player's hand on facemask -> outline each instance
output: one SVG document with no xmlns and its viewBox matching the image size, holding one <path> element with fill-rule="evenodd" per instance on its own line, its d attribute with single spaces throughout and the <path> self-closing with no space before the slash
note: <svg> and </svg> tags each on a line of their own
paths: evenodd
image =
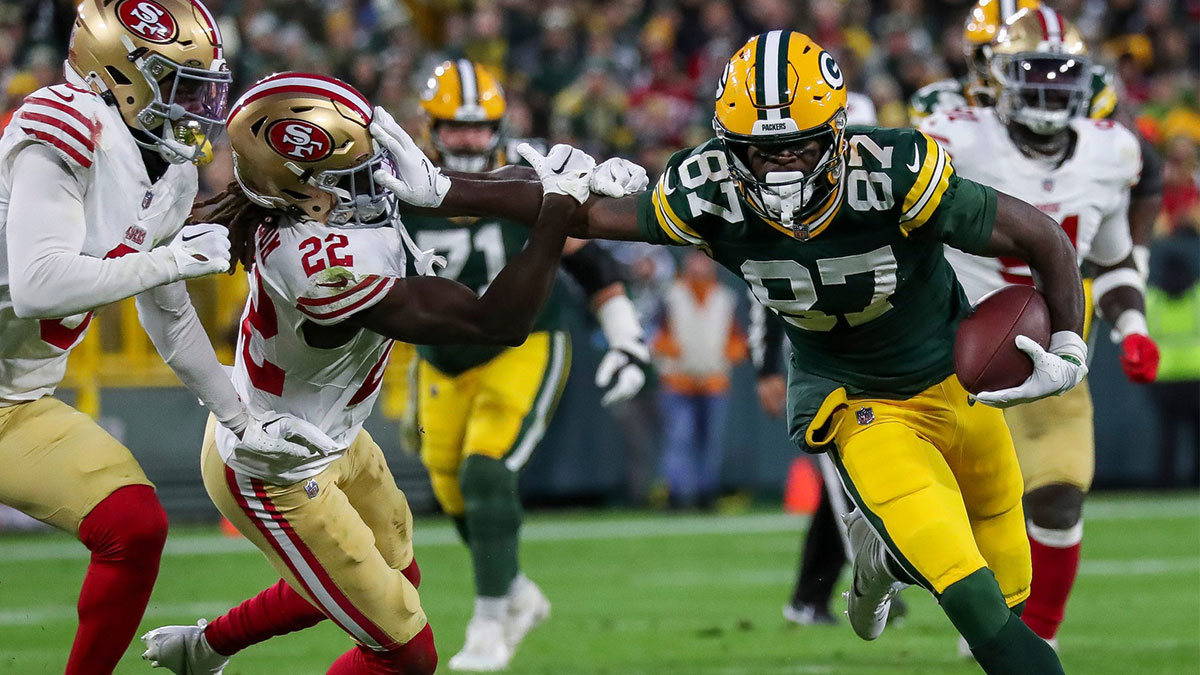
<svg viewBox="0 0 1200 675">
<path fill-rule="evenodd" d="M 230 265 L 230 242 L 228 230 L 224 226 L 213 223 L 186 224 L 167 247 L 173 254 L 182 280 L 226 272 Z"/>
<path fill-rule="evenodd" d="M 590 180 L 590 190 L 594 193 L 609 197 L 618 198 L 644 191 L 648 187 L 649 181 L 646 170 L 636 163 L 620 158 L 610 158 L 597 166 Z"/>
<path fill-rule="evenodd" d="M 376 107 L 369 129 L 375 141 L 388 150 L 395 168 L 395 175 L 381 168 L 373 173 L 374 180 L 402 201 L 417 207 L 434 208 L 440 206 L 451 186 L 451 182 L 414 142 L 407 132 L 382 107 Z"/>
<path fill-rule="evenodd" d="M 304 459 L 320 455 L 327 455 L 338 450 L 338 446 L 331 438 L 315 425 L 289 414 L 279 414 L 271 412 L 259 417 L 252 417 L 235 447 L 235 453 L 252 454 L 265 459 L 280 458 L 286 457 Z"/>
<path fill-rule="evenodd" d="M 1020 335 L 1016 337 L 1016 346 L 1031 358 L 1034 367 L 1033 372 L 1021 385 L 1006 389 L 982 392 L 974 396 L 974 400 L 998 408 L 1005 408 L 1064 393 L 1080 383 L 1087 374 L 1087 348 L 1082 338 L 1071 330 L 1052 333 L 1049 350 L 1044 350 L 1037 342 L 1026 336 Z"/>
<path fill-rule="evenodd" d="M 581 204 L 588 200 L 591 178 L 596 168 L 595 160 L 591 156 L 579 149 L 563 144 L 554 145 L 545 156 L 528 143 L 521 143 L 516 150 L 526 160 L 535 171 L 543 184 L 543 194 L 559 194 L 571 197 Z"/>
</svg>

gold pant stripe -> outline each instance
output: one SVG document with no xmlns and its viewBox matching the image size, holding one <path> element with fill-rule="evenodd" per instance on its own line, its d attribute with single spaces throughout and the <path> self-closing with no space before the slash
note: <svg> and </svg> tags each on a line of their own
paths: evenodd
<svg viewBox="0 0 1200 675">
<path fill-rule="evenodd" d="M 543 437 L 551 415 L 563 390 L 570 364 L 570 346 L 567 334 L 563 332 L 554 332 L 551 337 L 550 358 L 532 413 L 526 420 L 518 434 L 518 440 L 512 451 L 505 459 L 505 465 L 511 471 L 519 471 L 528 461 L 534 450 Z"/>
</svg>

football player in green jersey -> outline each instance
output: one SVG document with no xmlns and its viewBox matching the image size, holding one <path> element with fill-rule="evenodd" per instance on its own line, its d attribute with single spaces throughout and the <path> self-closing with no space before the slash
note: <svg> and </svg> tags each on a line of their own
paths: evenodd
<svg viewBox="0 0 1200 675">
<path fill-rule="evenodd" d="M 464 647 L 448 663 L 450 670 L 496 670 L 505 668 L 525 634 L 549 615 L 550 603 L 534 582 L 521 573 L 517 556 L 521 509 L 517 488 L 518 475 L 545 433 L 570 368 L 571 343 L 553 296 L 541 312 L 529 337 L 519 348 L 447 345 L 417 347 L 417 411 L 421 429 L 421 456 L 441 508 L 454 520 L 471 553 L 476 593 L 474 616 L 468 625 Z M 506 147 L 503 128 L 507 103 L 498 79 L 488 69 L 464 58 L 441 63 L 430 76 L 422 97 L 436 162 L 450 170 L 487 171 L 519 158 Z M 634 307 L 625 294 L 617 262 L 597 243 L 569 239 L 561 265 L 583 288 L 610 347 L 595 378 L 605 405 L 634 396 L 646 381 L 649 354 Z M 442 254 L 448 263 L 437 273 L 473 288 L 485 289 L 510 258 L 522 249 L 530 235 L 527 227 L 498 217 L 455 218 L 412 214 L 403 221 L 419 247 Z M 645 189 L 644 170 L 636 191 Z"/>
<path fill-rule="evenodd" d="M 858 509 L 849 520 L 855 567 L 849 601 L 850 623 L 861 637 L 872 640 L 881 633 L 898 579 L 932 591 L 987 673 L 1062 673 L 1056 653 L 1018 619 L 1030 582 L 1030 554 L 1022 516 L 1020 470 L 999 408 L 1062 393 L 1077 384 L 1086 373 L 1081 280 L 1069 240 L 1058 226 L 1032 206 L 956 175 L 947 155 L 932 139 L 914 130 L 845 126 L 845 80 L 833 57 L 802 33 L 773 31 L 754 37 L 733 56 L 718 85 L 714 139 L 673 156 L 653 192 L 618 198 L 590 197 L 573 216 L 573 235 L 699 247 L 748 283 L 757 297 L 786 321 L 791 350 L 788 406 L 792 438 L 805 450 L 830 453 Z M 952 346 L 958 323 L 969 307 L 943 252 L 944 243 L 972 252 L 1016 257 L 1029 262 L 1048 301 L 1053 333 L 1049 350 L 1018 338 L 1034 365 L 1033 375 L 1016 388 L 978 394 L 975 406 L 954 375 Z M 497 213 L 530 223 L 541 195 L 528 170 L 509 169 L 490 176 L 442 175 L 425 164 L 404 159 L 399 178 L 378 176 L 407 203 L 451 214 Z M 542 177 L 554 168 L 530 153 L 534 173 Z M 621 180 L 611 175 L 593 177 L 593 184 Z"/>
</svg>

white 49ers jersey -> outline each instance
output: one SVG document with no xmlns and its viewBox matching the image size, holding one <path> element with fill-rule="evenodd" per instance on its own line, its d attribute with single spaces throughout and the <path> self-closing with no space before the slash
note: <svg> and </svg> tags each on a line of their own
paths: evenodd
<svg viewBox="0 0 1200 675">
<path fill-rule="evenodd" d="M 345 450 L 354 441 L 375 403 L 393 341 L 369 330 L 357 330 L 343 345 L 331 348 L 312 347 L 304 336 L 304 324 L 335 325 L 381 301 L 405 271 L 405 250 L 397 229 L 339 229 L 311 222 L 287 221 L 276 229 L 261 229 L 257 237 L 257 261 L 250 275 L 250 291 L 242 317 L 233 378 L 234 386 L 254 417 L 271 411 L 292 414 L 319 427 Z M 237 439 L 225 427 L 217 426 L 217 444 L 224 462 L 237 471 L 275 483 L 291 483 L 316 474 L 341 455 L 341 451 L 302 462 L 260 463 L 254 458 L 242 459 L 233 452 Z"/>
<path fill-rule="evenodd" d="M 1137 181 L 1141 168 L 1140 148 L 1134 135 L 1122 126 L 1109 120 L 1073 119 L 1070 125 L 1077 138 L 1070 155 L 1058 166 L 1028 158 L 1016 147 L 992 108 L 967 108 L 936 113 L 922 120 L 920 129 L 938 141 L 949 153 L 959 174 L 1032 204 L 1060 224 L 1076 248 L 1079 262 L 1086 260 L 1102 265 L 1114 265 L 1127 257 L 1133 249 L 1128 222 L 1129 188 Z M 945 252 L 972 303 L 1003 285 L 1015 283 L 1033 284 L 1030 269 L 1022 260 L 977 257 L 948 247 Z"/>
<path fill-rule="evenodd" d="M 197 193 L 197 172 L 193 165 L 171 165 L 157 183 L 151 183 L 137 145 L 119 114 L 92 92 L 70 84 L 58 84 L 38 90 L 25 99 L 0 138 L 0 403 L 34 400 L 53 393 L 64 376 L 68 354 L 83 338 L 91 319 L 91 312 L 58 319 L 20 319 L 14 312 L 10 288 L 8 209 L 12 199 L 13 169 L 17 152 L 34 143 L 53 149 L 75 177 L 69 196 L 48 187 L 45 200 L 79 199 L 87 231 L 81 253 L 98 258 L 111 258 L 169 243 L 181 227 Z"/>
</svg>

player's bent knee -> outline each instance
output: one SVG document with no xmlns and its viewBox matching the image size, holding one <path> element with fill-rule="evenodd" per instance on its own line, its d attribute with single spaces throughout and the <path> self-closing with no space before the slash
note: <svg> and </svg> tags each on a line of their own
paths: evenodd
<svg viewBox="0 0 1200 675">
<path fill-rule="evenodd" d="M 382 652 L 370 652 L 370 659 L 377 667 L 372 671 L 384 673 L 393 673 L 397 675 L 431 675 L 436 671 L 438 660 L 431 627 L 427 624 L 418 634 L 404 644 Z"/>
<path fill-rule="evenodd" d="M 167 516 L 152 487 L 145 485 L 133 485 L 118 489 L 103 500 L 85 517 L 80 528 L 80 539 L 94 554 L 102 556 L 133 557 L 140 555 L 158 556 L 165 544 L 168 528 Z"/>
<path fill-rule="evenodd" d="M 1057 483 L 1038 488 L 1025 495 L 1025 509 L 1027 517 L 1035 526 L 1050 530 L 1065 530 L 1073 527 L 1080 521 L 1085 493 L 1079 487 L 1064 483 Z"/>
</svg>

